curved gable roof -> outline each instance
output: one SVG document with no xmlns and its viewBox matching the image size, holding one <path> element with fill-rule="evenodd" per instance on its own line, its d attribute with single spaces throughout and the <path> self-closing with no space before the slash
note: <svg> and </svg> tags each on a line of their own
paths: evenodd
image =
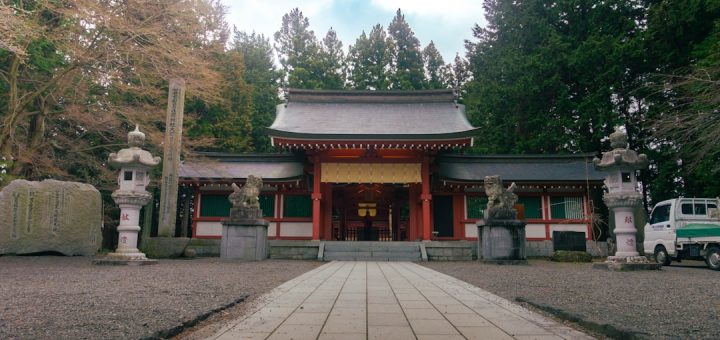
<svg viewBox="0 0 720 340">
<path fill-rule="evenodd" d="M 465 115 L 464 106 L 455 104 L 453 90 L 399 91 L 339 91 L 317 90 L 290 90 L 287 103 L 278 105 L 276 119 L 267 132 L 272 137 L 280 137 L 304 139 L 361 140 L 437 140 L 472 137 L 477 131 L 468 121 Z"/>
</svg>

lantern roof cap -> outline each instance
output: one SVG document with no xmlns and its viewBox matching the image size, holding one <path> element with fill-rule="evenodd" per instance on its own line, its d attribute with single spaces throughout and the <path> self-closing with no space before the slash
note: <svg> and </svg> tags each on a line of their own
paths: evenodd
<svg viewBox="0 0 720 340">
<path fill-rule="evenodd" d="M 129 148 L 120 149 L 117 153 L 111 153 L 108 160 L 110 164 L 117 167 L 132 166 L 141 166 L 150 167 L 158 165 L 161 161 L 161 157 L 154 157 L 147 151 L 140 148 L 144 144 L 145 138 L 145 134 L 140 131 L 138 125 L 136 125 L 135 130 L 128 132 L 128 142 Z"/>
<path fill-rule="evenodd" d="M 637 170 L 646 168 L 649 162 L 647 156 L 644 154 L 639 154 L 633 150 L 627 149 L 628 145 L 628 137 L 626 132 L 619 127 L 616 127 L 614 132 L 609 137 L 613 150 L 604 152 L 601 159 L 595 158 L 593 162 L 595 169 L 599 171 L 626 170 Z"/>
</svg>

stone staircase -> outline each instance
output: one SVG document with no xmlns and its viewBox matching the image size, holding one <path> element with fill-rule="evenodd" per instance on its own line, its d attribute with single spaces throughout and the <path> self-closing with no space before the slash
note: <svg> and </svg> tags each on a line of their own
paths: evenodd
<svg viewBox="0 0 720 340">
<path fill-rule="evenodd" d="M 423 256 L 422 245 L 420 242 L 388 242 L 366 241 L 326 241 L 321 245 L 320 254 L 320 258 L 325 261 L 332 261 L 336 260 L 343 261 L 416 261 L 427 260 L 427 255 Z"/>
</svg>

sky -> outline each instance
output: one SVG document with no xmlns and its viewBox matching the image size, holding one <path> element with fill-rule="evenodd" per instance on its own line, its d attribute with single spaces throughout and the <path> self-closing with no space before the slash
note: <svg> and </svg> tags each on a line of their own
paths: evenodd
<svg viewBox="0 0 720 340">
<path fill-rule="evenodd" d="M 399 7 L 423 48 L 432 40 L 442 55 L 446 63 L 453 61 L 457 52 L 464 57 L 465 53 L 464 41 L 472 38 L 472 28 L 475 24 L 486 25 L 481 0 L 474 0 L 316 0 L 222 0 L 228 11 L 226 18 L 230 26 L 234 26 L 241 31 L 262 33 L 274 43 L 273 34 L 280 29 L 283 15 L 298 7 L 310 21 L 310 27 L 320 41 L 331 27 L 336 31 L 346 51 L 349 45 L 353 45 L 363 31 L 367 34 L 375 24 L 381 24 L 386 30 Z"/>
</svg>

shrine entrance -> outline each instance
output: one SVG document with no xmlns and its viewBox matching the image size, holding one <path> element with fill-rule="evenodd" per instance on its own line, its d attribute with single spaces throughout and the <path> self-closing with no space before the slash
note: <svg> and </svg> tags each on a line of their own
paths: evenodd
<svg viewBox="0 0 720 340">
<path fill-rule="evenodd" d="M 347 241 L 403 241 L 408 240 L 409 210 L 409 192 L 407 184 L 379 184 L 333 184 L 332 193 L 333 197 L 332 220 L 332 239 Z"/>
</svg>

